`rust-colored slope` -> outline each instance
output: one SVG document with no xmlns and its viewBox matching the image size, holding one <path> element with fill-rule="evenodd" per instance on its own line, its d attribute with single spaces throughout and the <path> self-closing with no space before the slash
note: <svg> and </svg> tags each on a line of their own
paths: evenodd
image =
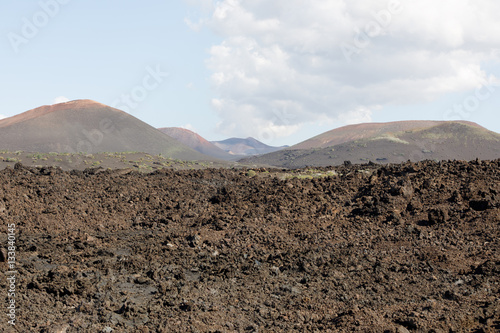
<svg viewBox="0 0 500 333">
<path fill-rule="evenodd" d="M 183 144 L 201 153 L 218 158 L 229 160 L 234 159 L 235 157 L 214 145 L 196 133 L 187 129 L 176 127 L 167 127 L 163 128 L 159 128 L 160 131 L 168 135 Z"/>
<path fill-rule="evenodd" d="M 43 106 L 0 121 L 0 149 L 40 152 L 113 152 L 134 151 L 158 154 L 180 159 L 191 160 L 214 159 L 197 152 L 162 133 L 153 127 L 134 117 L 122 111 L 91 100 L 79 100 L 48 106 Z"/>
<path fill-rule="evenodd" d="M 76 100 L 69 102 L 43 106 L 30 110 L 14 116 L 0 120 L 0 128 L 9 126 L 18 123 L 43 116 L 53 112 L 62 111 L 66 110 L 70 108 L 87 109 L 91 109 L 97 106 L 106 107 L 106 105 L 90 100 Z"/>
<path fill-rule="evenodd" d="M 398 122 L 376 123 L 367 123 L 344 126 L 321 134 L 290 147 L 290 149 L 300 149 L 323 148 L 340 144 L 347 142 L 376 137 L 378 136 L 413 130 L 429 128 L 435 126 L 445 123 L 444 121 L 396 121 Z M 482 127 L 472 122 L 462 121 L 456 121 L 459 123 L 467 124 L 475 127 L 482 128 Z"/>
<path fill-rule="evenodd" d="M 453 121 L 447 122 L 402 122 L 383 124 L 362 124 L 339 129 L 342 134 L 336 137 L 341 143 L 331 145 L 333 136 L 326 136 L 331 140 L 323 147 L 317 145 L 307 149 L 296 149 L 299 145 L 280 151 L 256 157 L 239 160 L 247 164 L 258 163 L 282 167 L 289 167 L 293 168 L 309 166 L 321 166 L 338 165 L 348 161 L 355 163 L 366 163 L 370 161 L 380 163 L 399 163 L 409 160 L 416 162 L 427 159 L 436 160 L 454 160 L 493 159 L 500 158 L 500 134 L 488 130 L 474 123 Z M 304 142 L 314 143 L 313 139 Z M 321 138 L 322 134 L 314 139 Z"/>
</svg>

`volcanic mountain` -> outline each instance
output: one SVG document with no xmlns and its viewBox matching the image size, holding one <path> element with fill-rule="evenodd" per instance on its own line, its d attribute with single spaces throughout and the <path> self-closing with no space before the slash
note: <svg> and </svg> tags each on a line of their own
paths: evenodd
<svg viewBox="0 0 500 333">
<path fill-rule="evenodd" d="M 85 152 L 90 153 L 135 151 L 161 155 L 184 160 L 213 160 L 213 158 L 202 154 L 182 144 L 140 120 L 122 111 L 91 100 L 77 100 L 69 102 L 40 107 L 9 118 L 0 120 L 0 149 L 15 151 L 19 150 L 33 152 Z"/>
<path fill-rule="evenodd" d="M 166 127 L 157 129 L 185 145 L 201 153 L 214 157 L 226 160 L 233 160 L 238 159 L 232 155 L 219 148 L 196 133 L 191 131 L 187 129 L 176 127 Z"/>
<path fill-rule="evenodd" d="M 251 137 L 245 139 L 241 138 L 232 138 L 220 141 L 211 141 L 214 145 L 233 155 L 247 155 L 249 156 L 254 155 L 265 154 L 281 150 L 286 147 L 277 147 L 269 146 Z"/>
<path fill-rule="evenodd" d="M 346 161 L 354 163 L 365 163 L 370 161 L 380 163 L 399 163 L 409 160 L 414 161 L 427 160 L 472 160 L 476 158 L 483 159 L 495 159 L 500 157 L 500 134 L 488 130 L 473 122 L 459 121 L 401 121 L 385 123 L 369 123 L 346 126 L 326 132 L 284 150 L 256 157 L 240 160 L 245 163 L 260 163 L 283 167 L 297 167 L 338 165 Z"/>
</svg>

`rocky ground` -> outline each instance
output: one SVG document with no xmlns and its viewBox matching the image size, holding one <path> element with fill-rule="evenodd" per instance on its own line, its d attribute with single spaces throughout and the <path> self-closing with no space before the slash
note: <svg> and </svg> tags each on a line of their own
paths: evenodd
<svg viewBox="0 0 500 333">
<path fill-rule="evenodd" d="M 4 303 L 0 329 L 6 332 L 434 332 L 496 332 L 500 330 L 500 160 L 493 161 L 404 163 L 400 165 L 350 165 L 291 173 L 281 170 L 212 169 L 175 171 L 166 169 L 147 174 L 131 171 L 99 169 L 67 172 L 56 168 L 33 168 L 20 165 L 0 171 L 0 195 L 1 247 L 7 247 L 7 224 L 16 224 L 16 328 L 7 323 L 8 263 L 0 262 L 0 289 Z"/>
</svg>

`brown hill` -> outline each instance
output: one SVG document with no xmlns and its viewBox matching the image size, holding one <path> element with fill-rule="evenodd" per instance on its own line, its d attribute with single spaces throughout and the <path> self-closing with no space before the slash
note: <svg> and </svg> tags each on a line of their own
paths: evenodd
<svg viewBox="0 0 500 333">
<path fill-rule="evenodd" d="M 226 152 L 205 139 L 196 133 L 191 131 L 187 129 L 176 127 L 167 127 L 163 128 L 159 128 L 159 130 L 183 144 L 201 153 L 214 157 L 226 160 L 233 160 L 236 158 L 234 156 Z"/>
<path fill-rule="evenodd" d="M 366 163 L 370 161 L 378 163 L 399 163 L 410 160 L 415 162 L 428 159 L 433 160 L 456 160 L 495 159 L 500 157 L 500 134 L 488 130 L 474 123 L 461 121 L 439 122 L 412 121 L 390 123 L 353 125 L 327 132 L 281 151 L 256 157 L 241 160 L 240 162 L 266 164 L 283 167 L 327 166 L 342 164 L 345 160 L 354 163 Z M 300 147 L 315 147 L 301 150 Z"/>
<path fill-rule="evenodd" d="M 18 150 L 34 152 L 88 152 L 86 153 L 135 151 L 161 155 L 184 160 L 212 160 L 214 159 L 193 150 L 138 119 L 120 110 L 89 100 L 78 100 L 69 102 L 40 107 L 0 121 L 0 149 L 13 151 Z"/>
<path fill-rule="evenodd" d="M 351 141 L 353 141 L 372 138 L 385 135 L 390 135 L 406 131 L 424 129 L 439 125 L 446 123 L 445 121 L 395 121 L 397 122 L 377 123 L 366 123 L 344 126 L 321 134 L 290 147 L 290 149 L 299 149 L 322 148 L 329 147 Z M 462 121 L 453 121 L 456 123 L 468 124 L 468 125 L 480 128 L 482 127 L 472 122 Z"/>
</svg>

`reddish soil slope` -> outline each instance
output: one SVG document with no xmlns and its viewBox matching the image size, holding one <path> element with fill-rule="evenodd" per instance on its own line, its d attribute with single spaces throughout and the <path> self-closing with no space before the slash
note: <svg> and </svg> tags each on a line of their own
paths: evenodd
<svg viewBox="0 0 500 333">
<path fill-rule="evenodd" d="M 214 157 L 227 160 L 233 160 L 234 156 L 230 154 L 219 148 L 205 139 L 199 135 L 187 129 L 176 127 L 167 127 L 165 128 L 159 128 L 160 131 L 166 134 L 180 142 L 185 145 L 201 153 Z"/>
<path fill-rule="evenodd" d="M 151 126 L 124 112 L 90 100 L 79 100 L 34 109 L 13 117 L 0 120 L 0 149 L 15 151 L 19 150 L 37 152 L 86 152 L 90 153 L 135 151 L 156 154 L 162 154 L 170 157 L 188 160 L 195 160 L 214 159 L 205 155 L 201 154 L 169 137 Z"/>
<path fill-rule="evenodd" d="M 299 149 L 324 148 L 340 144 L 351 141 L 373 138 L 383 135 L 397 134 L 406 131 L 421 130 L 444 124 L 446 121 L 396 121 L 398 122 L 378 123 L 367 123 L 344 126 L 324 133 L 290 147 L 290 149 Z M 461 121 L 454 121 L 457 123 L 467 124 L 475 127 L 482 128 L 482 127 L 473 122 Z"/>
<path fill-rule="evenodd" d="M 283 167 L 299 168 L 306 166 L 319 166 L 338 165 L 348 161 L 355 163 L 368 163 L 369 161 L 379 163 L 400 163 L 407 160 L 418 161 L 429 159 L 434 160 L 454 160 L 493 159 L 500 158 L 500 134 L 485 129 L 473 122 L 401 122 L 382 124 L 364 124 L 350 126 L 330 132 L 284 150 L 256 157 L 239 160 L 245 163 L 259 163 Z M 313 146 L 317 148 L 301 149 L 295 147 Z M 335 142 L 342 142 L 331 146 L 327 146 Z"/>
</svg>

